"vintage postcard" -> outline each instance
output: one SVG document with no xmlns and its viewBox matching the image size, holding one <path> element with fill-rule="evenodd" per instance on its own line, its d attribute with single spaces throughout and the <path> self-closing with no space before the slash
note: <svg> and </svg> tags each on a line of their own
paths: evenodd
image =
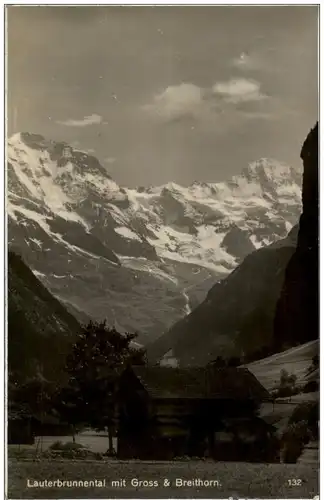
<svg viewBox="0 0 324 500">
<path fill-rule="evenodd" d="M 8 499 L 123 498 L 315 498 L 319 493 L 319 325 L 318 235 L 319 5 L 233 5 L 6 5 L 6 146 L 7 282 L 7 495 Z"/>
</svg>

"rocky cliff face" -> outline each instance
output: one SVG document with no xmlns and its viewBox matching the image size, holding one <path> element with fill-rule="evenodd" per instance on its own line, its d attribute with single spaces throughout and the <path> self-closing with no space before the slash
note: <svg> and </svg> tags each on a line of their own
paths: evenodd
<svg viewBox="0 0 324 500">
<path fill-rule="evenodd" d="M 318 302 L 319 288 L 318 265 L 318 226 L 319 222 L 318 173 L 318 123 L 314 128 L 310 131 L 303 145 L 301 152 L 301 157 L 304 167 L 302 194 L 303 210 L 300 218 L 297 248 L 287 267 L 284 284 L 278 304 L 275 322 L 275 336 L 276 344 L 280 346 L 283 338 L 290 342 L 299 343 L 317 339 L 319 334 L 319 315 Z"/>
<path fill-rule="evenodd" d="M 253 354 L 262 353 L 261 357 L 270 354 L 272 349 L 274 332 L 273 327 L 276 305 L 284 280 L 286 267 L 294 251 L 294 238 L 287 237 L 281 244 L 275 243 L 268 247 L 260 249 L 247 256 L 241 265 L 227 277 L 215 284 L 208 293 L 206 299 L 187 316 L 178 322 L 165 334 L 152 344 L 147 346 L 149 361 L 156 362 L 171 350 L 181 366 L 203 365 L 219 356 L 227 357 L 236 356 L 245 356 L 249 359 L 253 359 Z"/>
<path fill-rule="evenodd" d="M 148 347 L 149 358 L 154 363 L 170 351 L 182 366 L 202 365 L 219 356 L 244 356 L 248 359 L 257 359 L 291 346 L 300 344 L 318 338 L 318 125 L 309 134 L 302 148 L 301 155 L 304 165 L 303 188 L 303 210 L 299 226 L 293 229 L 288 237 L 250 254 L 244 260 L 231 274 L 214 285 L 208 293 L 207 298 L 186 317 L 178 322 L 164 335 Z M 227 234 L 227 244 L 231 243 L 237 234 L 233 232 Z"/>
<path fill-rule="evenodd" d="M 51 380 L 58 380 L 62 372 L 66 355 L 80 327 L 77 321 L 64 307 L 57 299 L 53 297 L 26 265 L 19 255 L 9 251 L 8 260 L 8 297 L 7 301 L 8 313 L 8 366 L 9 374 L 13 379 L 22 381 L 39 373 Z"/>
<path fill-rule="evenodd" d="M 241 173 L 224 182 L 216 183 L 197 182 L 185 187 L 171 182 L 163 186 L 132 189 L 120 186 L 112 179 L 94 156 L 35 134 L 21 133 L 10 137 L 7 147 L 8 167 L 8 237 L 10 245 L 22 255 L 26 263 L 49 290 L 81 321 L 91 317 L 98 320 L 107 318 L 108 324 L 115 325 L 120 331 L 140 332 L 140 342 L 146 343 L 162 334 L 204 299 L 210 286 L 221 278 L 227 276 L 251 252 L 285 237 L 299 217 L 301 202 L 300 196 L 301 170 L 270 159 L 261 159 L 244 168 Z"/>
</svg>

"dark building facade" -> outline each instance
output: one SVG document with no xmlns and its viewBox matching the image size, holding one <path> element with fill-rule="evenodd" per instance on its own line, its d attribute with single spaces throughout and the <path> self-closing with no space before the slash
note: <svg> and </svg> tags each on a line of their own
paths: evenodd
<svg viewBox="0 0 324 500">
<path fill-rule="evenodd" d="M 274 441 L 274 428 L 257 416 L 261 403 L 270 399 L 269 393 L 246 368 L 192 368 L 182 369 L 156 366 L 152 367 L 143 366 L 129 368 L 123 373 L 120 382 L 117 456 L 122 459 L 136 458 L 141 459 L 168 460 L 183 456 L 196 457 L 208 457 L 217 460 L 236 460 L 275 461 L 276 452 L 272 449 Z"/>
</svg>

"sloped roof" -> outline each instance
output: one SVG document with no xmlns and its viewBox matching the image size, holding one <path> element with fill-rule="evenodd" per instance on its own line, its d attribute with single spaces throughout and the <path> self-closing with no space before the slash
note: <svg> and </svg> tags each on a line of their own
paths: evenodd
<svg viewBox="0 0 324 500">
<path fill-rule="evenodd" d="M 248 399 L 263 400 L 271 399 L 269 393 L 249 370 L 245 368 L 217 368 L 213 367 L 203 368 L 199 367 L 189 368 L 175 368 L 156 366 L 135 366 L 133 370 L 138 379 L 151 397 L 158 399 L 178 398 L 219 399 L 237 399 L 244 400 Z"/>
</svg>

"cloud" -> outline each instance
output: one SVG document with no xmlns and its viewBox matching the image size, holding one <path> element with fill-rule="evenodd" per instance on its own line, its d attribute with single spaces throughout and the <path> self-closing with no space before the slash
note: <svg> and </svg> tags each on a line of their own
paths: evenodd
<svg viewBox="0 0 324 500">
<path fill-rule="evenodd" d="M 252 101 L 259 101 L 264 99 L 268 97 L 261 93 L 260 87 L 261 87 L 260 83 L 256 81 L 242 78 L 236 79 L 231 79 L 225 82 L 219 82 L 214 85 L 212 89 L 214 93 L 219 95 L 223 97 L 226 102 L 236 103 Z"/>
<path fill-rule="evenodd" d="M 215 124 L 215 120 L 223 123 L 225 115 L 240 118 L 252 118 L 267 119 L 271 118 L 271 113 L 269 113 L 269 107 L 271 108 L 272 99 L 261 92 L 261 84 L 254 80 L 242 78 L 232 78 L 228 80 L 216 82 L 213 86 L 205 88 L 200 87 L 191 83 L 182 83 L 176 86 L 168 86 L 165 90 L 154 96 L 152 102 L 141 107 L 154 118 L 163 123 L 180 123 L 193 125 L 193 121 L 210 125 Z"/>
<path fill-rule="evenodd" d="M 174 86 L 169 86 L 163 91 L 155 96 L 152 103 L 144 106 L 144 109 L 148 112 L 167 121 L 180 119 L 186 117 L 194 117 L 201 113 L 201 108 L 203 104 L 203 89 L 191 83 L 181 83 L 180 85 Z"/>
<path fill-rule="evenodd" d="M 65 121 L 57 121 L 58 124 L 66 126 L 75 127 L 84 127 L 93 125 L 100 124 L 102 123 L 103 119 L 100 115 L 94 114 L 87 116 L 79 120 L 71 119 L 69 119 Z"/>
</svg>

